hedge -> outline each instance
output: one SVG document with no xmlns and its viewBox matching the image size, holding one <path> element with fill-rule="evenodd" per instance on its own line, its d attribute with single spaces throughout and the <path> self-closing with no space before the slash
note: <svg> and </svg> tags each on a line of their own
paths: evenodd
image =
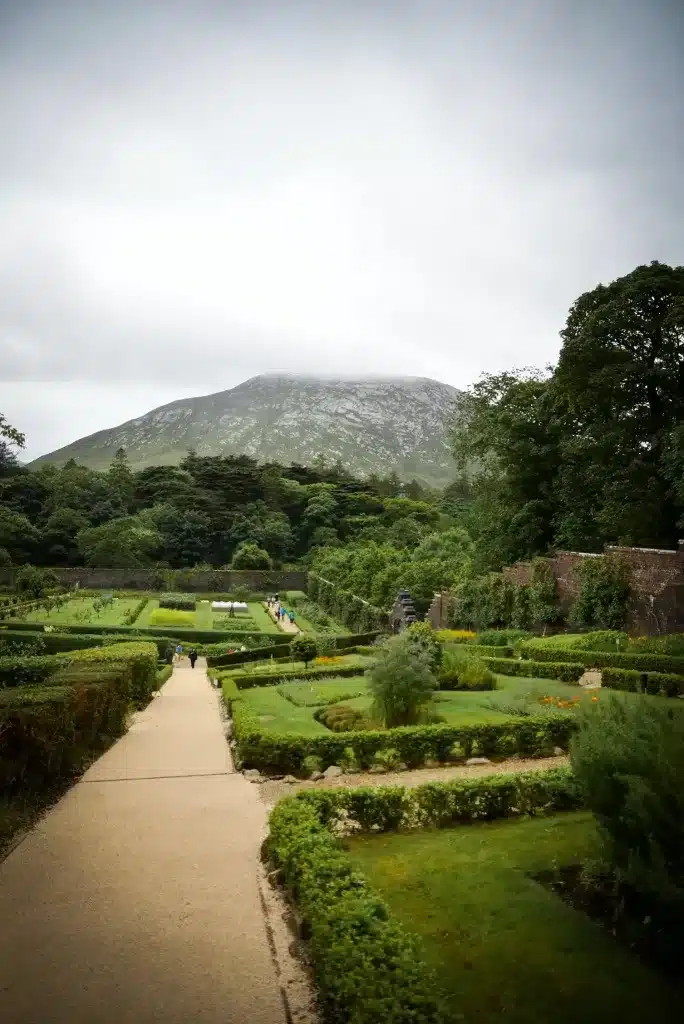
<svg viewBox="0 0 684 1024">
<path fill-rule="evenodd" d="M 46 685 L 59 671 L 71 666 L 90 663 L 107 664 L 128 664 L 131 671 L 131 700 L 143 707 L 148 701 L 155 687 L 158 655 L 155 644 L 143 642 L 117 643 L 109 646 L 93 648 L 58 654 L 23 657 L 19 656 L 0 658 L 0 687 L 13 688 L 39 684 Z"/>
<path fill-rule="evenodd" d="M 442 1024 L 446 1018 L 433 974 L 425 965 L 419 941 L 394 921 L 386 907 L 352 863 L 332 829 L 344 813 L 364 831 L 386 830 L 417 825 L 439 827 L 515 814 L 550 813 L 580 807 L 578 790 L 569 768 L 544 772 L 427 784 L 411 789 L 396 787 L 310 790 L 281 800 L 271 813 L 267 852 L 272 864 L 279 869 L 300 914 L 302 933 L 307 935 L 322 1017 L 326 1024 Z"/>
<path fill-rule="evenodd" d="M 289 657 L 289 643 L 279 643 L 271 646 L 245 651 L 238 651 L 231 653 L 213 654 L 207 654 L 207 666 L 216 668 L 242 664 L 254 661 L 265 660 L 275 657 Z"/>
<path fill-rule="evenodd" d="M 339 762 L 345 755 L 345 748 L 350 748 L 361 768 L 369 769 L 377 752 L 389 748 L 396 749 L 402 761 L 410 767 L 419 767 L 428 760 L 448 761 L 458 757 L 490 755 L 509 756 L 515 754 L 530 756 L 549 756 L 555 747 L 567 749 L 570 737 L 577 726 L 576 715 L 559 713 L 547 719 L 511 717 L 498 723 L 399 727 L 394 729 L 358 731 L 309 736 L 288 734 L 282 735 L 264 729 L 257 716 L 244 701 L 232 680 L 223 680 L 224 698 L 231 711 L 238 756 L 242 766 L 257 768 L 269 774 L 302 774 L 304 758 L 314 756 L 320 758 L 323 769 Z"/>
<path fill-rule="evenodd" d="M 555 679 L 569 683 L 577 683 L 585 672 L 585 666 L 581 664 L 562 662 L 523 661 L 504 658 L 484 658 L 485 663 L 494 673 L 509 676 L 536 677 L 550 679 Z"/>
<path fill-rule="evenodd" d="M 368 631 L 385 631 L 389 625 L 389 613 L 373 605 L 349 591 L 339 588 L 333 583 L 310 571 L 307 578 L 307 596 L 318 603 L 328 613 L 345 624 L 348 628 L 359 632 Z"/>
<path fill-rule="evenodd" d="M 481 645 L 468 643 L 467 645 L 455 642 L 448 642 L 443 645 L 447 650 L 452 648 L 465 657 L 470 656 L 480 658 L 485 658 L 489 657 L 498 658 L 512 658 L 513 654 L 513 648 L 509 646 Z"/>
<path fill-rule="evenodd" d="M 651 654 L 584 651 L 579 649 L 559 646 L 555 647 L 526 642 L 521 648 L 522 657 L 538 661 L 562 662 L 570 660 L 574 663 L 581 663 L 587 668 L 604 668 L 609 667 L 638 670 L 644 672 L 658 672 L 684 675 L 684 657 Z"/>
<path fill-rule="evenodd" d="M 160 609 L 186 610 L 193 611 L 196 609 L 196 599 L 195 595 L 174 593 L 161 593 L 158 605 Z"/>
<path fill-rule="evenodd" d="M 181 628 L 173 630 L 173 639 L 185 643 L 208 643 L 225 642 L 244 643 L 246 639 L 260 639 L 269 635 L 259 631 L 245 632 L 235 632 L 219 630 L 204 630 Z M 130 639 L 134 638 L 154 640 L 159 637 L 168 638 L 169 627 L 146 627 L 107 625 L 88 625 L 87 629 L 90 635 L 122 635 Z M 11 621 L 6 624 L 10 630 L 43 632 L 46 623 Z M 84 625 L 60 625 L 59 630 L 64 633 L 82 633 Z"/>
<path fill-rule="evenodd" d="M 240 690 L 260 686 L 275 685 L 284 681 L 296 679 L 313 679 L 331 677 L 347 677 L 364 675 L 367 667 L 362 665 L 354 666 L 346 665 L 294 670 L 269 673 L 248 674 L 232 676 Z"/>
<path fill-rule="evenodd" d="M 0 732 L 4 739 L 0 751 L 0 789 L 5 792 L 34 790 L 53 784 L 83 767 L 93 750 L 101 749 L 109 740 L 124 733 L 129 703 L 129 675 L 125 669 L 116 673 L 111 667 L 103 670 L 99 681 L 70 685 L 43 687 L 30 686 L 0 691 Z"/>
<path fill-rule="evenodd" d="M 655 672 L 641 672 L 634 670 L 618 669 L 609 667 L 602 670 L 601 675 L 601 683 L 604 688 L 637 693 L 644 693 L 669 697 L 677 697 L 684 696 L 684 677 L 676 674 Z"/>
<path fill-rule="evenodd" d="M 273 865 L 279 868 L 301 916 L 303 933 L 307 936 L 318 996 L 317 1007 L 324 1024 L 443 1024 L 446 1020 L 434 975 L 422 958 L 419 941 L 391 917 L 385 903 L 371 890 L 342 847 L 322 821 L 314 805 L 291 797 L 279 803 L 271 814 L 267 850 Z"/>
<path fill-rule="evenodd" d="M 68 655 L 55 655 L 63 663 L 67 657 L 70 663 L 81 663 L 96 662 L 104 664 L 122 661 L 131 666 L 131 700 L 140 708 L 147 704 L 156 686 L 157 664 L 157 649 L 153 643 L 143 642 L 120 643 L 106 647 L 82 650 Z"/>
<path fill-rule="evenodd" d="M 156 673 L 156 688 L 158 691 L 171 676 L 173 671 L 173 665 L 167 665 L 159 666 Z"/>
</svg>

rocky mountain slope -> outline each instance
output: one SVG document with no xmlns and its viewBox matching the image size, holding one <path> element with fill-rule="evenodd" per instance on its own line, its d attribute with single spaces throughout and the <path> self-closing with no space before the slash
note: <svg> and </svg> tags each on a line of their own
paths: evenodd
<svg viewBox="0 0 684 1024">
<path fill-rule="evenodd" d="M 345 466 L 359 473 L 396 471 L 402 479 L 415 478 L 439 487 L 453 478 L 453 464 L 448 451 L 448 430 L 461 392 L 432 379 L 403 377 L 382 379 L 336 380 L 299 376 L 263 375 L 251 379 L 230 390 L 206 396 L 172 402 L 124 424 L 90 435 L 35 461 L 34 465 L 47 462 L 61 464 L 71 458 L 94 468 L 105 468 L 119 447 L 125 448 L 132 466 L 138 468 L 157 463 L 178 463 L 192 447 L 198 455 L 247 454 L 261 461 L 310 464 L 320 456 L 330 463 L 340 458 Z"/>
</svg>

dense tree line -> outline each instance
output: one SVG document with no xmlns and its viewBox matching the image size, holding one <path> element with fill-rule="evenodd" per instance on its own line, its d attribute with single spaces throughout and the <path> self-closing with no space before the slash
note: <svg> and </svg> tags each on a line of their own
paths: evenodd
<svg viewBox="0 0 684 1024">
<path fill-rule="evenodd" d="M 572 307 L 561 335 L 563 342 L 557 366 L 545 372 L 525 371 L 486 376 L 470 391 L 453 436 L 457 465 L 470 476 L 470 489 L 462 520 L 474 541 L 481 568 L 493 568 L 557 548 L 596 552 L 607 542 L 650 547 L 674 547 L 684 525 L 684 267 L 671 267 L 655 262 L 579 297 Z"/>
</svg>

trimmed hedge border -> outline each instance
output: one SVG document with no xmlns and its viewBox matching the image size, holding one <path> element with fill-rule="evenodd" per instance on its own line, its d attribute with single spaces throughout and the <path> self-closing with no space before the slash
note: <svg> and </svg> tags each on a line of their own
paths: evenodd
<svg viewBox="0 0 684 1024">
<path fill-rule="evenodd" d="M 10 657 L 0 658 L 0 688 L 14 688 L 40 684 L 47 685 L 52 677 L 65 668 L 94 662 L 101 665 L 125 663 L 131 667 L 131 700 L 141 707 L 147 703 L 155 687 L 158 653 L 155 643 L 143 642 L 120 643 L 58 654 L 23 657 Z"/>
<path fill-rule="evenodd" d="M 320 1010 L 325 1024 L 445 1024 L 445 1011 L 433 972 L 426 966 L 420 941 L 393 919 L 387 907 L 354 866 L 332 829 L 345 813 L 364 830 L 387 830 L 416 825 L 438 827 L 517 814 L 543 814 L 579 808 L 579 794 L 570 769 L 553 769 L 549 771 L 442 783 L 430 783 L 408 790 L 402 787 L 313 790 L 280 800 L 271 813 L 267 852 L 272 864 L 278 868 L 302 918 L 302 928 L 308 936 Z"/>
<path fill-rule="evenodd" d="M 342 677 L 361 676 L 365 674 L 368 666 L 344 666 L 336 667 L 332 666 L 309 669 L 299 669 L 288 672 L 282 671 L 281 672 L 237 675 L 231 677 L 239 689 L 245 689 L 263 686 L 273 686 L 289 680 L 310 679 L 316 679 L 330 677 Z"/>
<path fill-rule="evenodd" d="M 278 643 L 271 646 L 246 651 L 207 656 L 207 665 L 211 668 L 217 668 L 243 664 L 254 661 L 267 660 L 273 657 L 289 657 L 289 643 Z"/>
<path fill-rule="evenodd" d="M 130 695 L 130 672 L 124 667 L 117 671 L 111 666 L 101 672 L 101 680 L 76 682 L 72 685 L 58 685 L 47 687 L 29 686 L 0 691 L 0 732 L 4 735 L 0 755 L 0 789 L 6 792 L 39 790 L 81 769 L 93 750 L 100 749 L 125 731 Z"/>
<path fill-rule="evenodd" d="M 668 697 L 677 697 L 684 696 L 684 677 L 676 674 L 655 672 L 640 672 L 635 670 L 619 669 L 609 667 L 602 670 L 601 675 L 601 684 L 604 688 L 636 693 L 643 693 Z"/>
<path fill-rule="evenodd" d="M 481 645 L 469 643 L 465 644 L 451 641 L 447 641 L 443 643 L 444 650 L 448 650 L 452 648 L 460 655 L 467 656 L 471 656 L 475 658 L 484 658 L 491 657 L 500 659 L 513 657 L 513 648 L 507 645 L 503 646 L 485 645 Z"/>
<path fill-rule="evenodd" d="M 684 657 L 650 654 L 599 652 L 586 651 L 575 648 L 551 647 L 527 642 L 521 646 L 520 651 L 523 658 L 537 661 L 566 662 L 581 663 L 587 668 L 620 668 L 637 670 L 643 672 L 658 672 L 684 675 Z"/>
<path fill-rule="evenodd" d="M 446 761 L 478 755 L 510 756 L 517 753 L 527 756 L 550 756 L 555 746 L 567 750 L 571 736 L 577 727 L 577 717 L 571 713 L 556 714 L 552 717 L 535 719 L 512 716 L 497 723 L 400 727 L 395 729 L 354 731 L 310 736 L 286 734 L 282 735 L 264 729 L 258 718 L 245 702 L 233 678 L 223 678 L 223 696 L 233 720 L 233 730 L 240 767 L 257 768 L 267 774 L 304 774 L 304 759 L 312 755 L 320 758 L 323 770 L 345 758 L 345 748 L 351 749 L 358 764 L 365 770 L 370 767 L 377 752 L 388 748 L 396 749 L 409 768 L 419 767 L 429 760 Z"/>
<path fill-rule="evenodd" d="M 256 639 L 275 635 L 257 631 L 245 631 L 241 632 L 202 630 L 180 628 L 174 631 L 173 637 L 182 642 L 210 643 L 221 642 L 243 643 L 247 639 Z M 92 625 L 87 627 L 90 635 L 123 635 L 129 638 L 154 640 L 158 637 L 168 638 L 169 627 L 151 627 Z M 8 630 L 43 632 L 46 625 L 51 623 L 23 622 L 18 620 L 6 622 Z M 77 633 L 82 635 L 84 625 L 59 625 L 59 631 L 63 633 Z"/>
<path fill-rule="evenodd" d="M 584 674 L 586 670 L 584 665 L 567 662 L 550 662 L 524 661 L 502 658 L 484 658 L 485 663 L 490 670 L 501 675 L 555 679 L 569 683 L 577 683 Z"/>
</svg>

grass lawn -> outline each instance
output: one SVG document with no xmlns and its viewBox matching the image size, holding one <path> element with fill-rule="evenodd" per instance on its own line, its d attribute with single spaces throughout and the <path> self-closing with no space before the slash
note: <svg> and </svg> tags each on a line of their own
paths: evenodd
<svg viewBox="0 0 684 1024">
<path fill-rule="evenodd" d="M 283 697 L 276 687 L 268 686 L 243 691 L 242 698 L 259 717 L 260 722 L 268 729 L 272 728 L 280 734 L 291 734 L 308 736 L 312 735 L 329 734 L 328 730 L 313 718 L 310 708 L 295 705 Z"/>
<path fill-rule="evenodd" d="M 488 1023 L 504 1020 L 513 1024 L 605 1024 L 609 1021 L 638 1024 L 648 1019 L 664 1022 L 684 1019 L 684 999 L 664 979 L 615 942 L 607 932 L 537 883 L 532 876 L 555 865 L 578 864 L 590 856 L 597 839 L 592 817 L 584 812 L 554 817 L 475 824 L 448 830 L 349 838 L 348 845 L 353 860 L 385 898 L 392 911 L 407 928 L 422 937 L 427 958 L 437 971 L 441 987 L 447 994 L 453 1021 Z"/>
<path fill-rule="evenodd" d="M 73 598 L 67 601 L 61 609 L 53 609 L 49 614 L 43 607 L 30 612 L 26 616 L 27 621 L 46 623 L 53 625 L 122 625 L 124 616 L 138 605 L 141 599 L 140 594 L 136 597 L 115 598 L 113 604 L 96 613 L 93 608 L 95 598 L 90 597 L 78 598 Z"/>
<path fill-rule="evenodd" d="M 256 629 L 262 632 L 274 634 L 281 634 L 282 632 L 274 621 L 273 621 L 261 602 L 248 602 L 248 609 L 249 613 L 256 623 Z"/>
<path fill-rule="evenodd" d="M 553 696 L 591 700 L 591 691 L 580 691 L 578 687 L 555 681 L 501 676 L 496 678 L 500 689 L 480 692 L 446 691 L 437 694 L 436 709 L 448 725 L 469 724 L 483 724 L 499 721 L 517 713 L 521 707 L 530 706 L 541 714 L 553 713 L 553 709 L 547 710 L 537 702 L 545 696 Z M 257 688 L 243 691 L 243 697 L 251 704 L 266 689 L 275 692 L 276 698 L 269 698 L 270 718 L 264 724 L 275 732 L 285 731 L 285 722 L 289 723 L 287 731 L 297 731 L 292 727 L 294 722 L 313 721 L 314 709 L 341 695 L 356 694 L 343 702 L 358 710 L 368 711 L 373 703 L 364 676 L 283 683 L 276 687 Z M 270 673 L 274 670 L 267 662 L 255 663 L 254 675 Z M 340 659 L 341 664 L 364 663 L 360 656 L 350 655 Z M 292 699 L 303 713 L 292 718 Z M 295 675 L 304 669 L 303 663 L 297 663 L 292 670 Z M 244 673 L 247 666 L 241 666 L 232 673 L 221 673 L 225 675 Z M 282 668 L 290 673 L 290 663 L 282 663 Z M 290 700 L 278 694 L 278 690 L 287 694 Z M 314 722 L 317 733 L 319 724 Z"/>
</svg>

